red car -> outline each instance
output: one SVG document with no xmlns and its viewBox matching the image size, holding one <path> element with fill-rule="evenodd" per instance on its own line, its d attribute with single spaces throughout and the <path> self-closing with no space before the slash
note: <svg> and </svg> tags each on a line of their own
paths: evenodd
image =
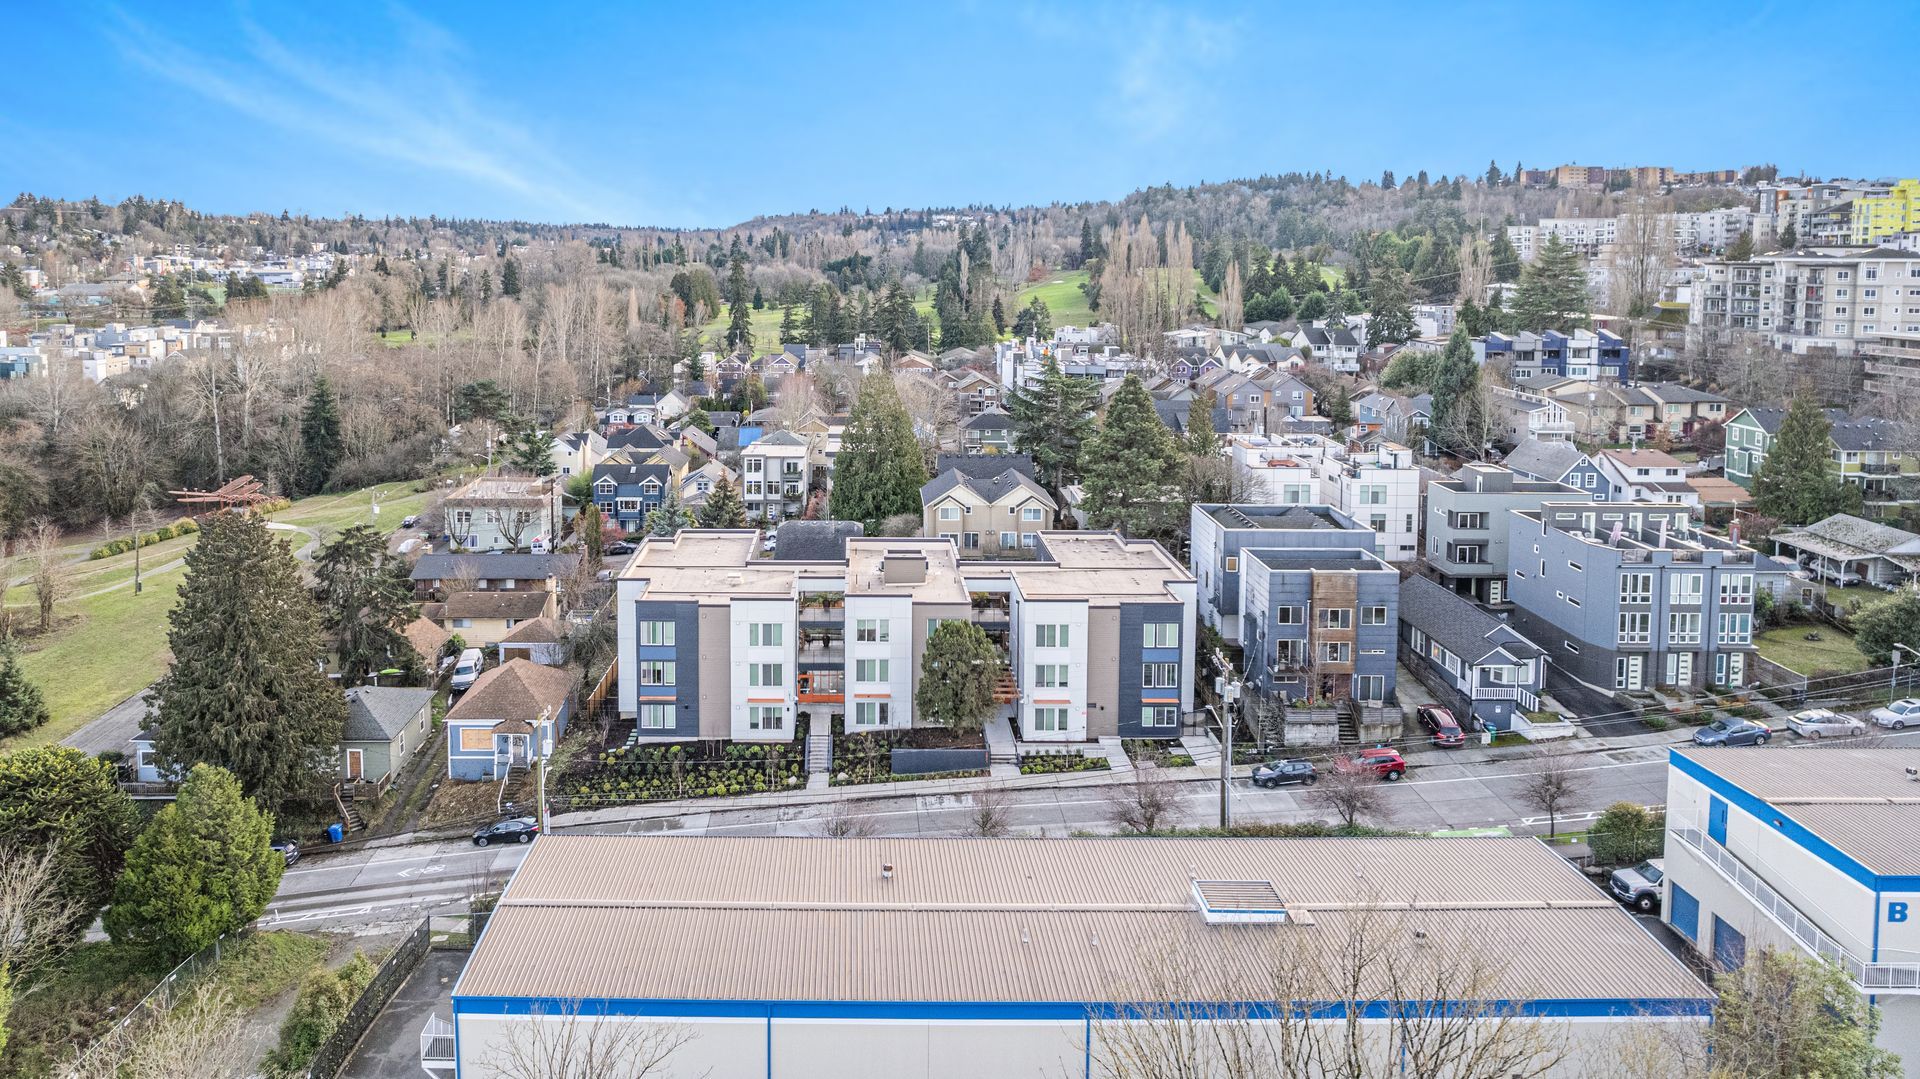
<svg viewBox="0 0 1920 1079">
<path fill-rule="evenodd" d="M 1420 726 L 1432 734 L 1434 744 L 1441 747 L 1458 748 L 1465 745 L 1466 739 L 1464 732 L 1448 709 L 1437 705 L 1422 705 L 1416 709 L 1416 718 Z"/>
<path fill-rule="evenodd" d="M 1360 751 L 1356 756 L 1343 758 L 1336 762 L 1336 767 L 1343 771 L 1369 771 L 1389 782 L 1401 780 L 1406 770 L 1406 763 L 1398 751 L 1387 748 L 1370 748 Z"/>
</svg>

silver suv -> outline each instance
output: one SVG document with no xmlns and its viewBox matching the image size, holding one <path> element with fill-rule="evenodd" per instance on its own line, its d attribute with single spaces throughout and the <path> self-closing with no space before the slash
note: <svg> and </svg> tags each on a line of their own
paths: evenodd
<svg viewBox="0 0 1920 1079">
<path fill-rule="evenodd" d="M 1614 871 L 1608 878 L 1608 889 L 1618 899 L 1641 913 L 1652 913 L 1659 908 L 1661 901 L 1661 883 L 1664 877 L 1663 861 L 1657 858 Z"/>
</svg>

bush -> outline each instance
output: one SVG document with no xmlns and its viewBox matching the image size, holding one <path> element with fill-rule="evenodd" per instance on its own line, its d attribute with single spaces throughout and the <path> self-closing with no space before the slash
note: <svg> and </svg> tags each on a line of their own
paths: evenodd
<svg viewBox="0 0 1920 1079">
<path fill-rule="evenodd" d="M 269 1076 L 286 1077 L 304 1075 L 319 1049 L 337 1029 L 354 1003 L 374 978 L 376 969 L 363 953 L 357 953 L 339 970 L 317 970 L 307 977 L 292 1009 L 280 1030 L 279 1043 L 266 1059 L 266 1071 Z"/>
<path fill-rule="evenodd" d="M 1589 831 L 1589 846 L 1596 864 L 1611 866 L 1634 864 L 1659 855 L 1664 843 L 1664 813 L 1648 811 L 1639 805 L 1627 802 L 1616 802 L 1595 820 Z"/>
<path fill-rule="evenodd" d="M 1090 757 L 1078 752 L 1054 754 L 1038 754 L 1023 758 L 1020 763 L 1020 771 L 1022 775 L 1064 773 L 1085 771 L 1106 770 L 1110 768 L 1110 762 L 1103 756 Z"/>
</svg>

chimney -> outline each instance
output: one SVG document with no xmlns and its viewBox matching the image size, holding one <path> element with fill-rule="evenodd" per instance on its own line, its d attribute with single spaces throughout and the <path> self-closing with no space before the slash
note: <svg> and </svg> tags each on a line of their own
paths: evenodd
<svg viewBox="0 0 1920 1079">
<path fill-rule="evenodd" d="M 921 584 L 926 580 L 927 560 L 923 553 L 911 551 L 895 551 L 886 553 L 882 562 L 882 582 L 889 585 Z"/>
</svg>

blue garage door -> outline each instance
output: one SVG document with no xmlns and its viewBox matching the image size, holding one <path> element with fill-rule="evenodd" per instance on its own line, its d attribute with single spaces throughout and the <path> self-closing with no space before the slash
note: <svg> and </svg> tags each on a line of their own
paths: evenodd
<svg viewBox="0 0 1920 1079">
<path fill-rule="evenodd" d="M 1715 962 L 1722 970 L 1731 971 L 1745 964 L 1746 942 L 1743 934 L 1715 915 L 1713 919 L 1713 938 L 1712 943 Z"/>
<path fill-rule="evenodd" d="M 1671 899 L 1669 905 L 1669 919 L 1674 928 L 1691 940 L 1698 942 L 1699 903 L 1697 899 L 1669 878 L 1668 882 L 1671 890 Z"/>
<path fill-rule="evenodd" d="M 1708 834 L 1716 842 L 1724 846 L 1726 842 L 1728 808 L 1727 803 L 1718 797 L 1710 796 L 1708 828 Z"/>
</svg>

